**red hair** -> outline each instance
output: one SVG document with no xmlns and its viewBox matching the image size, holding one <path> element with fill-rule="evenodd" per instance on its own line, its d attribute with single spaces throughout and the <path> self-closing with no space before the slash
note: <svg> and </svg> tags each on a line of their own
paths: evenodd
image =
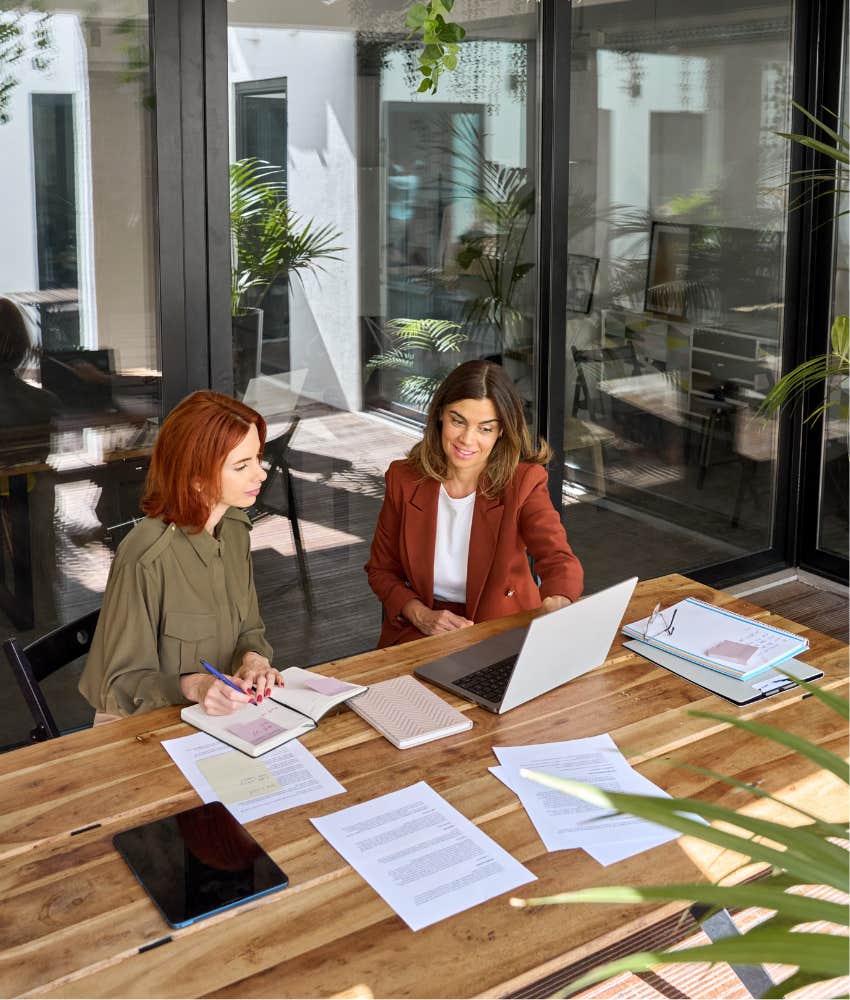
<svg viewBox="0 0 850 1000">
<path fill-rule="evenodd" d="M 141 504 L 142 511 L 149 516 L 201 531 L 209 518 L 220 491 L 221 471 L 226 457 L 245 437 L 252 425 L 257 428 L 261 452 L 266 440 L 266 424 L 261 415 L 241 402 L 220 393 L 209 391 L 198 391 L 183 399 L 164 420 L 155 444 Z"/>
</svg>

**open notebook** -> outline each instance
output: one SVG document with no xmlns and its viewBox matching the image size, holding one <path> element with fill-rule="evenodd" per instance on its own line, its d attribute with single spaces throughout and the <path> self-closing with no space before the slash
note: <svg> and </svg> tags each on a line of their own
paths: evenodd
<svg viewBox="0 0 850 1000">
<path fill-rule="evenodd" d="M 253 757 L 257 757 L 317 727 L 319 720 L 333 708 L 350 699 L 367 691 L 367 687 L 348 683 L 296 667 L 291 667 L 281 671 L 284 687 L 274 687 L 270 696 L 257 705 L 246 705 L 228 716 L 212 716 L 207 714 L 199 704 L 183 707 L 181 714 L 182 720 Z"/>
</svg>

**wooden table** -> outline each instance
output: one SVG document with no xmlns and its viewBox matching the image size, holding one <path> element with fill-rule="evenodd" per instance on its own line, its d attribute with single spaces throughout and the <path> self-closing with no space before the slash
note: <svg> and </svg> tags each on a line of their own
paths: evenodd
<svg viewBox="0 0 850 1000">
<path fill-rule="evenodd" d="M 715 879 L 736 869 L 739 857 L 685 838 L 604 869 L 578 850 L 547 854 L 517 799 L 486 770 L 496 762 L 490 747 L 577 738 L 609 731 L 633 765 L 675 796 L 691 794 L 770 815 L 777 808 L 764 799 L 756 805 L 741 791 L 671 764 L 671 759 L 723 771 L 837 818 L 847 803 L 838 782 L 781 748 L 718 723 L 689 717 L 688 708 L 724 710 L 782 725 L 842 754 L 846 750 L 847 726 L 815 699 L 791 692 L 740 710 L 624 650 L 618 638 L 604 666 L 500 718 L 456 700 L 476 722 L 465 734 L 399 752 L 349 710 L 327 719 L 302 741 L 344 785 L 348 793 L 251 823 L 250 830 L 290 876 L 289 890 L 177 932 L 170 930 L 110 844 L 114 832 L 198 804 L 198 798 L 159 743 L 190 732 L 173 707 L 7 754 L 0 759 L 0 991 L 1 995 L 163 997 L 179 996 L 312 997 L 347 995 L 450 997 L 503 995 L 675 916 L 685 905 L 565 907 L 523 912 L 510 908 L 505 895 L 414 934 L 316 832 L 309 819 L 424 780 L 539 877 L 520 893 L 539 895 L 587 885 Z M 328 664 L 323 670 L 350 680 L 377 682 L 461 645 L 515 624 L 527 616 L 514 616 L 460 633 Z M 679 576 L 640 583 L 626 620 L 645 616 L 658 599 L 669 601 L 692 595 L 768 619 L 800 633 L 807 630 Z M 847 688 L 847 647 L 811 631 L 809 660 L 825 669 L 824 686 L 841 692 Z"/>
</svg>

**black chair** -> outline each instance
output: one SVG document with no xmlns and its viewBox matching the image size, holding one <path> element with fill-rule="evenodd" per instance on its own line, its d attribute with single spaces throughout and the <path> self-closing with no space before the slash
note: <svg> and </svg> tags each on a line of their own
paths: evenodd
<svg viewBox="0 0 850 1000">
<path fill-rule="evenodd" d="M 572 408 L 572 416 L 577 417 L 580 409 L 587 410 L 591 420 L 597 420 L 603 415 L 599 412 L 597 384 L 607 377 L 627 375 L 640 375 L 642 371 L 633 343 L 628 342 L 622 346 L 585 348 L 571 347 L 572 354 L 576 369 L 576 380 Z M 592 380 L 588 382 L 588 370 L 592 375 Z"/>
<path fill-rule="evenodd" d="M 99 608 L 78 619 L 67 624 L 24 646 L 14 637 L 3 642 L 3 649 L 36 724 L 30 735 L 33 743 L 59 737 L 62 732 L 53 715 L 41 686 L 44 680 L 89 652 L 100 612 Z M 91 710 L 90 726 L 95 712 Z M 72 728 L 86 728 L 84 724 Z"/>
<path fill-rule="evenodd" d="M 308 610 L 312 613 L 313 605 L 305 551 L 300 529 L 293 480 L 287 458 L 287 451 L 300 419 L 296 414 L 285 432 L 265 443 L 264 457 L 268 464 L 268 475 L 261 487 L 255 503 L 248 513 L 253 523 L 265 516 L 273 514 L 288 518 L 291 524 L 298 565 L 299 577 Z"/>
</svg>

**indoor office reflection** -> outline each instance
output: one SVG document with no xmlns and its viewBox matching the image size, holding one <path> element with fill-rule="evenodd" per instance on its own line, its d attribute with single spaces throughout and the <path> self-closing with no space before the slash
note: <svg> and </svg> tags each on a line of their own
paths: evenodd
<svg viewBox="0 0 850 1000">
<path fill-rule="evenodd" d="M 160 380 L 154 304 L 150 78 L 145 63 L 148 33 L 147 2 L 124 3 L 121 18 L 54 5 L 7 5 L 2 16 L 7 39 L 20 49 L 0 98 L 0 200 L 4 222 L 0 235 L 0 413 L 0 638 L 16 634 L 24 642 L 99 606 L 112 555 L 112 527 L 137 514 L 140 491 L 160 414 Z M 0 718 L 0 746 L 27 738 L 17 692 L 4 660 L 0 668 L 9 695 Z"/>
<path fill-rule="evenodd" d="M 618 5 L 615 19 L 609 6 L 584 6 L 574 11 L 572 77 L 570 204 L 565 445 L 567 518 L 582 518 L 587 505 L 603 511 L 620 539 L 652 531 L 653 547 L 640 546 L 646 575 L 704 566 L 770 547 L 775 490 L 776 422 L 761 416 L 758 408 L 779 374 L 782 350 L 788 148 L 777 132 L 787 128 L 790 109 L 790 4 L 778 3 L 748 10 L 746 18 L 732 20 L 715 5 L 707 1 L 689 9 L 688 27 L 677 17 L 651 14 L 640 4 Z"/>
<path fill-rule="evenodd" d="M 456 71 L 442 78 L 438 95 L 418 94 L 417 44 L 404 39 L 402 12 L 375 1 L 318 6 L 307 15 L 294 4 L 281 4 L 274 20 L 259 0 L 239 0 L 228 5 L 231 213 L 233 238 L 232 331 L 234 391 L 269 422 L 268 479 L 252 513 L 254 574 L 269 637 L 282 662 L 305 666 L 363 651 L 377 644 L 382 615 L 363 571 L 384 494 L 384 471 L 416 442 L 430 396 L 443 376 L 464 359 L 491 357 L 507 366 L 532 414 L 537 274 L 534 202 L 536 11 L 520 0 L 501 5 L 496 17 L 483 5 L 458 1 L 452 12 L 468 29 Z M 250 209 L 258 203 L 281 225 L 258 224 Z"/>
</svg>

